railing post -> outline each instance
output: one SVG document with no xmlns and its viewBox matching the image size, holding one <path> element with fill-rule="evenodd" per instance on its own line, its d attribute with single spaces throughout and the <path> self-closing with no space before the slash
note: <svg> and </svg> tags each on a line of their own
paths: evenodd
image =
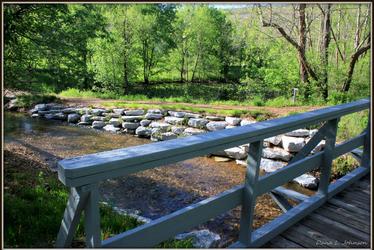
<svg viewBox="0 0 374 250">
<path fill-rule="evenodd" d="M 339 119 L 334 119 L 329 121 L 328 122 L 328 127 L 326 131 L 326 142 L 325 144 L 323 157 L 320 168 L 320 181 L 318 190 L 318 194 L 322 194 L 323 196 L 327 197 L 328 191 L 329 181 L 331 174 L 331 170 L 333 158 L 333 155 L 335 147 L 337 130 Z"/>
<path fill-rule="evenodd" d="M 85 229 L 86 243 L 86 247 L 94 248 L 101 247 L 101 239 L 100 218 L 99 205 L 98 184 L 96 183 L 90 185 L 90 190 L 89 195 L 87 199 L 87 203 L 85 209 Z"/>
<path fill-rule="evenodd" d="M 361 166 L 363 167 L 370 168 L 371 159 L 370 156 L 371 150 L 370 141 L 371 137 L 370 124 L 370 120 L 371 116 L 370 111 L 369 109 L 368 125 L 367 123 L 366 133 L 363 146 L 363 152 L 361 160 Z"/>
<path fill-rule="evenodd" d="M 263 140 L 261 140 L 256 142 L 250 143 L 247 161 L 247 165 L 245 181 L 243 194 L 243 198 L 241 212 L 240 226 L 239 241 L 242 245 L 246 247 L 251 244 L 251 236 L 253 219 L 253 215 L 255 207 L 256 199 L 256 188 L 258 180 L 259 175 L 260 163 L 262 154 Z"/>
<path fill-rule="evenodd" d="M 60 248 L 65 248 L 71 246 L 72 241 L 77 227 L 78 226 L 81 214 L 86 204 L 88 196 L 87 192 L 82 191 L 81 186 L 76 188 L 71 188 L 70 194 L 68 200 L 64 213 L 64 214 L 59 231 L 55 245 L 55 247 Z"/>
</svg>

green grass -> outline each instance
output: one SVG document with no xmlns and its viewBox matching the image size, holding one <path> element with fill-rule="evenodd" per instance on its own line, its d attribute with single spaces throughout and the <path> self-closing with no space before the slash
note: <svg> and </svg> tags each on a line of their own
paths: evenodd
<svg viewBox="0 0 374 250">
<path fill-rule="evenodd" d="M 217 115 L 229 116 L 240 117 L 252 117 L 259 121 L 265 120 L 271 118 L 272 116 L 271 112 L 252 110 L 233 110 L 223 109 L 203 108 L 188 106 L 184 104 L 146 104 L 136 103 L 114 102 L 106 102 L 100 104 L 106 107 L 110 107 L 114 106 L 119 108 L 142 109 L 160 109 L 182 111 L 186 111 L 195 113 Z"/>
<path fill-rule="evenodd" d="M 37 170 L 22 168 L 6 165 L 6 179 L 4 195 L 4 239 L 5 247 L 10 248 L 18 247 L 27 248 L 31 247 L 44 248 L 49 248 L 53 247 L 58 231 L 68 197 L 68 190 L 58 180 L 56 175 L 45 170 Z M 104 239 L 114 235 L 141 225 L 137 220 L 131 217 L 118 214 L 109 205 L 100 204 L 102 238 Z M 192 248 L 192 244 L 191 240 L 170 240 L 160 244 L 156 247 L 171 248 Z M 72 246 L 84 247 L 84 238 L 83 221 L 81 220 Z"/>
<path fill-rule="evenodd" d="M 290 98 L 280 97 L 275 98 L 267 101 L 257 96 L 255 96 L 250 99 L 243 100 L 227 99 L 223 100 L 215 98 L 202 98 L 203 94 L 202 92 L 200 96 L 181 95 L 179 96 L 177 90 L 174 96 L 170 96 L 158 97 L 150 95 L 138 94 L 120 95 L 116 93 L 112 92 L 98 92 L 83 90 L 79 90 L 74 88 L 70 88 L 57 94 L 61 97 L 80 98 L 93 98 L 112 99 L 128 101 L 141 101 L 164 102 L 189 103 L 194 104 L 226 105 L 232 105 L 245 107 L 246 106 L 263 106 L 276 107 L 299 106 L 308 105 L 301 102 L 292 103 Z M 180 88 L 184 88 L 181 85 Z M 151 90 L 147 90 L 150 92 Z"/>
</svg>

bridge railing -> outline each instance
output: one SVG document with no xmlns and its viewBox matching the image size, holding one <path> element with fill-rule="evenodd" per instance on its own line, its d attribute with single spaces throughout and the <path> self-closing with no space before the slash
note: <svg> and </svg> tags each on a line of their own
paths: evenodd
<svg viewBox="0 0 374 250">
<path fill-rule="evenodd" d="M 217 131 L 183 138 L 92 154 L 63 160 L 59 162 L 59 180 L 71 189 L 56 243 L 56 247 L 68 247 L 71 243 L 82 212 L 84 212 L 86 243 L 88 247 L 151 247 L 176 235 L 240 205 L 241 213 L 239 240 L 231 247 L 254 247 L 262 245 L 319 207 L 329 198 L 369 172 L 370 165 L 370 125 L 359 135 L 336 146 L 336 134 L 340 117 L 370 108 L 370 102 L 367 98 L 358 101 L 276 119 L 260 122 L 236 128 Z M 245 183 L 236 187 L 135 228 L 101 241 L 98 190 L 98 182 L 104 180 L 129 174 L 204 155 L 250 142 Z M 325 123 L 300 152 L 296 154 L 286 167 L 265 176 L 259 176 L 263 139 L 308 126 L 321 123 Z M 258 196 L 268 192 L 301 202 L 293 207 L 286 203 L 286 199 L 280 199 L 288 209 L 280 216 L 256 230 L 252 230 L 252 226 L 255 203 Z M 334 158 L 358 148 L 363 145 L 360 166 L 332 184 L 329 183 L 332 162 Z M 321 172 L 318 190 L 315 195 L 309 197 L 281 187 L 280 186 L 305 173 L 318 168 Z M 310 156 L 310 153 L 322 139 L 326 140 L 324 150 Z"/>
</svg>

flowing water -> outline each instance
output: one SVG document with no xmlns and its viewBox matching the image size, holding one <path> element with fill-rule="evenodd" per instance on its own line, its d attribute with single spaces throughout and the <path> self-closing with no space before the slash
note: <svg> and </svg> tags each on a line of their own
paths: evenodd
<svg viewBox="0 0 374 250">
<path fill-rule="evenodd" d="M 244 182 L 245 168 L 234 161 L 222 162 L 217 162 L 211 157 L 198 157 L 192 159 L 113 179 L 100 183 L 101 200 L 120 208 L 140 210 L 142 216 L 154 219 L 182 208 L 188 205 L 224 191 Z M 36 151 L 49 163 L 52 169 L 56 169 L 56 162 L 60 159 L 109 150 L 128 147 L 152 142 L 148 140 L 125 134 L 114 134 L 98 130 L 70 125 L 64 122 L 33 118 L 27 115 L 18 113 L 4 113 L 4 135 L 5 143 L 19 143 Z M 236 239 L 240 214 L 240 208 L 236 208 L 198 227 L 207 228 L 219 234 L 223 240 L 220 246 L 224 246 Z M 269 197 L 265 195 L 257 199 L 255 222 L 256 227 L 279 215 L 280 211 Z M 301 189 L 304 193 L 308 190 Z"/>
</svg>

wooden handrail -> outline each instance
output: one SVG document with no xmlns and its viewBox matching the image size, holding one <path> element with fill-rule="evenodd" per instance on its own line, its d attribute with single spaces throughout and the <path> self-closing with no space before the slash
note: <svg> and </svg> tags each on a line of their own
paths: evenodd
<svg viewBox="0 0 374 250">
<path fill-rule="evenodd" d="M 370 104 L 369 98 L 353 102 L 290 116 L 266 121 L 231 129 L 223 130 L 177 139 L 82 156 L 63 160 L 58 163 L 59 169 L 59 179 L 67 186 L 71 188 L 71 192 L 57 239 L 56 247 L 66 247 L 70 245 L 82 211 L 85 211 L 86 243 L 88 247 L 149 247 L 167 239 L 178 233 L 189 229 L 239 205 L 243 206 L 239 239 L 232 247 L 256 247 L 260 246 L 320 206 L 329 198 L 369 172 L 370 158 L 369 127 L 361 134 L 339 145 L 335 145 L 337 127 L 340 117 L 369 108 Z M 100 235 L 100 218 L 98 206 L 98 190 L 97 183 L 102 180 L 121 176 L 211 153 L 235 146 L 241 145 L 250 143 L 247 163 L 246 180 L 244 184 L 160 218 L 154 221 L 105 240 L 101 242 Z M 263 139 L 321 122 L 326 122 L 314 139 L 310 140 L 289 165 L 277 171 L 259 178 L 259 171 Z M 272 190 L 278 195 L 283 195 L 288 198 L 293 197 L 300 202 L 297 206 L 287 206 L 286 212 L 274 220 L 254 231 L 252 229 L 252 221 L 256 197 Z M 361 166 L 349 173 L 332 184 L 328 183 L 332 159 L 364 145 L 361 161 Z M 321 169 L 321 184 L 317 193 L 310 197 L 286 190 L 280 186 L 300 175 L 320 167 Z M 326 145 L 324 150 L 311 156 L 307 156 L 314 147 L 325 137 Z"/>
</svg>

